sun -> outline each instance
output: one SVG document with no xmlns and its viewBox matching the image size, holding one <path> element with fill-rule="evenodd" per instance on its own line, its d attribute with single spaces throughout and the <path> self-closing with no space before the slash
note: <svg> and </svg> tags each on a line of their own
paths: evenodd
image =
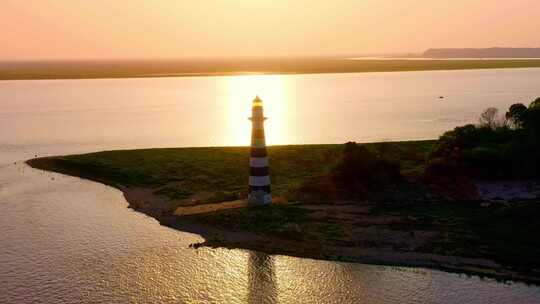
<svg viewBox="0 0 540 304">
<path fill-rule="evenodd" d="M 266 141 L 268 145 L 277 144 L 282 142 L 284 126 L 285 121 L 284 117 L 286 105 L 285 96 L 285 81 L 283 76 L 275 75 L 249 75 L 247 76 L 238 76 L 228 77 L 228 93 L 229 125 L 228 123 L 230 138 L 228 141 L 231 145 L 237 145 L 244 146 L 250 144 L 251 128 L 251 124 L 248 119 L 251 115 L 251 101 L 258 95 L 263 102 L 265 116 L 269 118 L 265 123 Z"/>
</svg>

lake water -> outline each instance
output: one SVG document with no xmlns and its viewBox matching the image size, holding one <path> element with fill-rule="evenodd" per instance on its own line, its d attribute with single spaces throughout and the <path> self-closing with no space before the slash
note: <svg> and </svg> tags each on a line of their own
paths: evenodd
<svg viewBox="0 0 540 304">
<path fill-rule="evenodd" d="M 337 143 L 349 141 L 397 140 L 435 138 L 445 130 L 469 122 L 475 122 L 479 112 L 491 105 L 503 109 L 516 101 L 527 102 L 540 95 L 540 69 L 492 70 L 349 74 L 87 80 L 2 81 L 0 88 L 0 303 L 306 303 L 540 303 L 540 288 L 519 283 L 502 284 L 492 280 L 419 268 L 388 267 L 274 256 L 243 250 L 211 249 L 189 249 L 188 244 L 202 240 L 199 236 L 162 227 L 153 219 L 126 208 L 127 204 L 120 191 L 96 183 L 28 168 L 22 161 L 35 156 L 77 153 L 108 149 L 177 146 L 241 145 L 249 143 L 249 106 L 254 94 L 259 94 L 265 103 L 268 139 L 270 144 Z"/>
</svg>

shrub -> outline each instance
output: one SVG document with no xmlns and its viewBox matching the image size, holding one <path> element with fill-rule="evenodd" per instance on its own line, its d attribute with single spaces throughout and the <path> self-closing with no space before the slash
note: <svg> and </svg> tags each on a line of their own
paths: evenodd
<svg viewBox="0 0 540 304">
<path fill-rule="evenodd" d="M 527 112 L 527 108 L 524 104 L 518 103 L 511 105 L 508 111 L 505 116 L 508 121 L 510 122 L 513 127 L 518 129 L 523 128 L 524 125 L 526 120 Z"/>
<path fill-rule="evenodd" d="M 369 188 L 376 189 L 384 187 L 397 182 L 401 179 L 400 167 L 399 163 L 391 159 L 388 155 L 370 151 L 365 145 L 358 145 L 354 142 L 350 142 L 345 145 L 342 158 L 335 167 L 333 174 L 335 181 L 342 185 L 349 190 L 361 193 L 366 192 Z"/>
<path fill-rule="evenodd" d="M 524 126 L 529 132 L 534 142 L 538 143 L 540 140 L 540 98 L 538 98 L 530 104 L 528 108 L 525 122 Z"/>
<path fill-rule="evenodd" d="M 501 175 L 501 171 L 504 167 L 504 155 L 502 151 L 494 147 L 490 147 L 480 146 L 463 152 L 463 160 L 467 165 L 469 173 L 476 176 L 487 177 L 493 177 Z"/>
<path fill-rule="evenodd" d="M 536 98 L 529 106 L 529 109 L 533 109 L 540 108 L 540 97 Z"/>
<path fill-rule="evenodd" d="M 500 126 L 500 124 L 498 118 L 498 109 L 491 107 L 487 109 L 480 115 L 479 120 L 480 126 L 485 128 L 494 129 Z"/>
<path fill-rule="evenodd" d="M 497 111 L 493 108 L 486 109 L 480 118 L 480 125 L 476 126 L 471 124 L 456 128 L 443 134 L 429 155 L 426 172 L 426 176 L 433 180 L 434 175 L 455 174 L 459 171 L 475 177 L 489 178 L 506 177 L 521 178 L 540 177 L 540 98 L 538 98 L 527 107 L 518 103 L 511 106 L 505 116 L 514 128 L 497 124 Z"/>
</svg>

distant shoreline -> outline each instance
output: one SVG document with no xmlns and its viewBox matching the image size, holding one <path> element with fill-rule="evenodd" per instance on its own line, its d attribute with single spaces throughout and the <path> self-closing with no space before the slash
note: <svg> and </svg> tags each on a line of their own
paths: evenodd
<svg viewBox="0 0 540 304">
<path fill-rule="evenodd" d="M 156 61 L 117 61 L 69 62 L 0 62 L 0 80 L 36 80 L 69 79 L 105 79 L 130 78 L 183 77 L 258 75 L 278 74 L 283 75 L 312 74 L 343 73 L 400 72 L 425 71 L 458 70 L 495 69 L 526 68 L 540 68 L 540 59 L 446 59 L 363 59 L 353 60 L 345 58 L 321 58 L 296 59 L 288 58 L 286 59 L 256 59 L 232 60 Z"/>
</svg>

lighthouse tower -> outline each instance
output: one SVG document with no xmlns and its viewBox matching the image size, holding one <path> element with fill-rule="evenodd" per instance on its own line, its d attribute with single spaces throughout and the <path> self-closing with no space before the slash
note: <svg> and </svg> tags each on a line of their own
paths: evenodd
<svg viewBox="0 0 540 304">
<path fill-rule="evenodd" d="M 271 203 L 269 166 L 265 141 L 264 122 L 266 119 L 263 114 L 263 108 L 262 101 L 257 95 L 252 104 L 252 116 L 250 119 L 252 122 L 252 129 L 250 163 L 249 191 L 248 198 L 248 203 L 256 205 L 265 205 Z"/>
</svg>

